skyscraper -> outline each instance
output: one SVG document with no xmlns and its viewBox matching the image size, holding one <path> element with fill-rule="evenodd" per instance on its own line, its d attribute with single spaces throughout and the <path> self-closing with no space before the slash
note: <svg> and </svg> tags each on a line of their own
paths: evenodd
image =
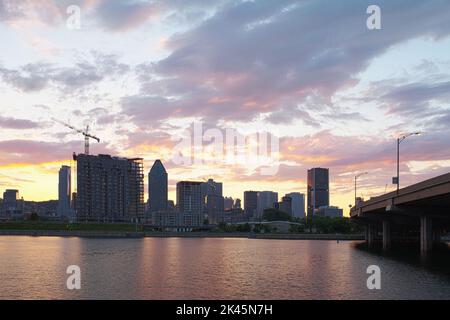
<svg viewBox="0 0 450 320">
<path fill-rule="evenodd" d="M 19 191 L 15 189 L 7 189 L 3 194 L 3 201 L 1 211 L 1 216 L 10 217 L 8 218 L 21 216 L 23 213 L 23 202 L 24 201 L 19 198 Z"/>
<path fill-rule="evenodd" d="M 234 204 L 233 209 L 241 209 L 241 201 L 240 199 L 236 199 Z"/>
<path fill-rule="evenodd" d="M 278 204 L 279 210 L 284 212 L 287 213 L 292 216 L 292 198 L 288 196 L 284 196 L 283 198 L 282 196 L 282 201 Z"/>
<path fill-rule="evenodd" d="M 207 206 L 206 211 L 208 218 L 210 224 L 214 224 L 219 223 L 223 221 L 224 207 L 224 199 L 223 197 L 218 195 L 211 194 L 207 196 Z"/>
<path fill-rule="evenodd" d="M 278 201 L 278 193 L 270 191 L 260 191 L 262 192 L 258 192 L 257 204 L 257 208 L 256 210 L 258 219 L 262 218 L 265 209 L 271 208 L 275 208 L 275 205 Z"/>
<path fill-rule="evenodd" d="M 308 170 L 307 179 L 307 198 L 308 202 L 307 213 L 308 217 L 312 217 L 315 213 L 315 210 L 322 206 L 329 206 L 329 169 L 325 168 L 313 168 Z"/>
<path fill-rule="evenodd" d="M 223 185 L 221 182 L 217 182 L 212 179 L 208 179 L 208 181 L 201 183 L 201 187 L 203 206 L 203 212 L 205 216 L 207 216 L 210 223 L 215 223 L 218 221 L 220 221 L 224 211 L 224 198 L 222 193 Z"/>
<path fill-rule="evenodd" d="M 150 212 L 162 211 L 167 209 L 168 201 L 168 175 L 161 161 L 156 159 L 148 175 L 148 182 L 149 204 L 149 208 Z"/>
<path fill-rule="evenodd" d="M 295 217 L 300 218 L 304 218 L 305 216 L 305 195 L 301 193 L 297 192 L 292 192 L 292 193 L 285 194 L 292 199 L 292 216 Z"/>
<path fill-rule="evenodd" d="M 234 201 L 232 197 L 225 197 L 224 200 L 224 209 L 226 210 L 230 210 L 232 209 L 234 205 Z"/>
<path fill-rule="evenodd" d="M 256 191 L 245 191 L 244 194 L 244 210 L 246 218 L 249 219 L 255 216 L 257 207 L 257 200 L 258 192 Z"/>
<path fill-rule="evenodd" d="M 177 206 L 183 222 L 183 225 L 195 226 L 199 226 L 203 224 L 204 214 L 204 207 L 203 209 L 204 202 L 202 198 L 202 187 L 201 189 L 202 182 L 188 181 L 182 181 L 177 183 Z"/>
<path fill-rule="evenodd" d="M 144 186 L 143 159 L 140 158 L 132 159 L 113 157 L 109 155 L 92 155 L 81 154 L 73 156 L 77 163 L 77 219 L 80 221 L 120 221 L 131 222 L 143 218 L 144 212 Z"/>
<path fill-rule="evenodd" d="M 202 194 L 203 200 L 206 204 L 206 199 L 208 195 L 214 195 L 222 197 L 223 195 L 222 191 L 223 187 L 223 185 L 221 182 L 217 182 L 212 179 L 208 179 L 208 181 L 204 182 L 201 183 Z"/>
<path fill-rule="evenodd" d="M 177 205 L 180 212 L 191 213 L 202 213 L 203 209 L 203 202 L 202 195 L 201 182 L 189 181 L 181 181 L 177 183 Z"/>
<path fill-rule="evenodd" d="M 72 217 L 71 204 L 71 167 L 69 166 L 63 165 L 59 171 L 58 194 L 58 198 L 57 215 L 63 217 Z"/>
</svg>

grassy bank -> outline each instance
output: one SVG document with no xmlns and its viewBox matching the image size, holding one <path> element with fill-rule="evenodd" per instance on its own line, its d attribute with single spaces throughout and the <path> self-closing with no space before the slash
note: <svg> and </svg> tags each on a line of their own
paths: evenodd
<svg viewBox="0 0 450 320">
<path fill-rule="evenodd" d="M 47 237 L 70 237 L 93 238 L 142 238 L 146 237 L 161 238 L 236 238 L 259 239 L 288 240 L 362 240 L 364 236 L 360 235 L 330 234 L 303 234 L 259 233 L 248 233 L 244 232 L 236 233 L 197 232 L 186 232 L 182 233 L 170 232 L 140 232 L 110 231 L 65 230 L 4 230 L 0 229 L 0 236 L 24 236 Z"/>
<path fill-rule="evenodd" d="M 109 231 L 128 232 L 132 232 L 136 231 L 136 226 L 133 224 L 121 224 L 99 223 L 67 223 L 57 222 L 35 221 L 9 221 L 0 223 L 0 230 L 22 230 L 39 231 L 37 230 L 46 231 Z M 140 228 L 138 225 L 138 232 Z"/>
<path fill-rule="evenodd" d="M 223 230 L 219 228 L 209 231 L 187 232 L 183 233 L 169 232 L 159 232 L 148 230 L 144 230 L 142 226 L 131 224 L 107 223 L 66 223 L 58 221 L 29 221 L 14 221 L 0 222 L 0 235 L 20 235 L 43 236 L 61 236 L 90 237 L 218 237 L 227 238 L 234 237 L 260 239 L 303 239 L 332 240 L 356 240 L 361 238 L 361 233 L 348 234 L 339 232 L 322 232 L 314 233 L 301 231 L 282 233 L 265 230 L 252 231 L 245 228 L 241 230 L 235 226 Z"/>
</svg>

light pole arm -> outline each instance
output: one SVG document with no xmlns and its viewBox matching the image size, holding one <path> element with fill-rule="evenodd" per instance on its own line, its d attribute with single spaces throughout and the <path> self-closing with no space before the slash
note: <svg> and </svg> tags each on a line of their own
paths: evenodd
<svg viewBox="0 0 450 320">
<path fill-rule="evenodd" d="M 399 187 L 400 183 L 399 178 L 399 168 L 400 154 L 399 150 L 401 141 L 402 141 L 406 138 L 404 137 L 401 139 L 397 139 L 397 178 L 397 195 L 399 192 Z"/>
<path fill-rule="evenodd" d="M 400 181 L 399 176 L 399 170 L 400 154 L 400 150 L 399 152 L 400 147 L 400 143 L 407 138 L 414 135 L 421 135 L 421 132 L 413 132 L 411 133 L 405 134 L 397 139 L 397 174 L 396 178 L 397 186 L 397 195 L 399 192 Z"/>
</svg>

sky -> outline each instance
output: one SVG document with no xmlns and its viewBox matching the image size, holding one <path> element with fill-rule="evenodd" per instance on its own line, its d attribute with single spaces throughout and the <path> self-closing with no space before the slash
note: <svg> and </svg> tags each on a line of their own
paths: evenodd
<svg viewBox="0 0 450 320">
<path fill-rule="evenodd" d="M 388 1 L 342 0 L 276 0 L 127 0 L 0 0 L 0 189 L 17 188 L 26 200 L 57 199 L 58 171 L 61 165 L 73 165 L 72 152 L 83 153 L 84 138 L 51 119 L 58 119 L 80 128 L 90 125 L 91 133 L 101 138 L 100 143 L 91 141 L 91 154 L 105 153 L 125 157 L 143 157 L 146 174 L 155 159 L 162 159 L 169 175 L 169 198 L 175 200 L 176 181 L 213 179 L 224 183 L 224 195 L 242 199 L 244 190 L 277 191 L 280 197 L 289 192 L 306 192 L 307 169 L 314 167 L 329 167 L 331 204 L 344 208 L 346 214 L 354 199 L 354 176 L 367 171 L 358 181 L 358 195 L 367 198 L 395 189 L 391 179 L 396 173 L 396 138 L 403 133 L 422 131 L 422 135 L 408 138 L 401 144 L 400 185 L 406 186 L 450 171 L 450 3 L 446 0 L 392 0 Z M 260 150 L 251 157 L 229 159 L 216 148 L 227 131 L 234 131 L 247 138 L 266 132 L 275 139 L 277 147 L 259 163 Z M 369 5 L 379 5 L 381 29 L 368 29 L 366 22 L 371 15 L 366 11 Z M 200 137 L 200 148 L 193 146 L 195 124 L 202 126 L 204 135 Z M 176 150 L 185 155 L 193 150 L 193 161 L 180 163 L 174 155 Z M 276 169 L 265 175 L 261 169 L 269 164 Z M 261 148 L 262 140 L 256 140 L 256 146 Z"/>
</svg>

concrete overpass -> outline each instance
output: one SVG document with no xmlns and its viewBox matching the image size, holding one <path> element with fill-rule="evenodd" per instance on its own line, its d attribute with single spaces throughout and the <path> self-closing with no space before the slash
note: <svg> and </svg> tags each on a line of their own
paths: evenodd
<svg viewBox="0 0 450 320">
<path fill-rule="evenodd" d="M 350 210 L 350 215 L 352 220 L 366 225 L 366 241 L 370 247 L 378 240 L 378 231 L 382 231 L 382 240 L 384 249 L 388 249 L 391 245 L 393 239 L 392 235 L 396 235 L 395 239 L 400 241 L 414 238 L 417 234 L 420 241 L 421 253 L 428 253 L 432 248 L 434 242 L 439 242 L 441 233 L 450 231 L 450 172 L 418 183 L 401 189 L 397 191 L 392 192 L 360 202 Z"/>
</svg>

